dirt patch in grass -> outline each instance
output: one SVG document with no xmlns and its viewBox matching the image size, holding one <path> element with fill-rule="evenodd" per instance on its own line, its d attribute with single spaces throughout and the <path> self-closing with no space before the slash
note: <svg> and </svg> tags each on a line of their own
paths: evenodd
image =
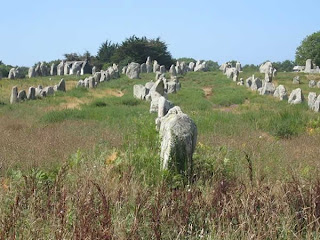
<svg viewBox="0 0 320 240">
<path fill-rule="evenodd" d="M 122 97 L 124 94 L 125 93 L 120 90 L 116 89 L 105 89 L 101 90 L 92 90 L 91 92 L 92 96 L 97 97 L 104 97 L 109 96 Z"/>
<path fill-rule="evenodd" d="M 207 99 L 211 96 L 212 96 L 213 91 L 212 93 L 212 87 L 208 86 L 207 87 L 203 87 L 202 89 L 204 92 L 206 100 Z"/>
</svg>

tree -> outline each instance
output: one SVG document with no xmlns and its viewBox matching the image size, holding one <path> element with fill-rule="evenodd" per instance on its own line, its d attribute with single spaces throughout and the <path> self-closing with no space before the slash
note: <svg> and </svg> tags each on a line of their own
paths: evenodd
<svg viewBox="0 0 320 240">
<path fill-rule="evenodd" d="M 68 61 L 79 61 L 81 60 L 79 55 L 76 53 L 69 53 L 69 54 L 67 53 L 65 54 L 64 55 L 65 59 Z"/>
<path fill-rule="evenodd" d="M 207 61 L 206 62 L 208 67 L 208 71 L 215 71 L 219 70 L 219 66 L 218 62 L 210 60 L 209 60 Z"/>
<path fill-rule="evenodd" d="M 125 65 L 130 62 L 133 61 L 141 64 L 145 62 L 148 56 L 150 56 L 152 60 L 157 60 L 160 65 L 164 65 L 168 68 L 173 64 L 173 60 L 171 55 L 169 51 L 167 50 L 167 46 L 165 42 L 161 41 L 160 38 L 152 39 L 148 39 L 144 37 L 139 38 L 134 35 L 125 40 L 115 51 L 114 55 L 111 57 L 111 61 L 117 63 L 121 65 Z"/>
<path fill-rule="evenodd" d="M 300 46 L 297 47 L 296 52 L 295 60 L 298 65 L 305 65 L 306 60 L 308 59 L 312 59 L 312 60 L 315 64 L 319 66 L 320 64 L 320 31 L 318 31 L 308 36 L 302 41 Z"/>
<path fill-rule="evenodd" d="M 102 63 L 109 63 L 111 62 L 111 58 L 114 54 L 117 48 L 119 47 L 118 44 L 115 44 L 110 41 L 107 40 L 103 43 L 102 43 L 98 51 L 97 56 L 98 61 L 100 61 Z"/>
<path fill-rule="evenodd" d="M 286 60 L 282 62 L 274 62 L 272 63 L 274 68 L 276 68 L 278 72 L 292 72 L 293 70 L 293 66 L 294 68 L 295 64 L 294 62 L 289 60 Z"/>
</svg>

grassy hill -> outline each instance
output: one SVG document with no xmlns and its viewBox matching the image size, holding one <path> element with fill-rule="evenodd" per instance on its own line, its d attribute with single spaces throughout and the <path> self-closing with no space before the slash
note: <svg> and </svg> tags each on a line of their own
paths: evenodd
<svg viewBox="0 0 320 240">
<path fill-rule="evenodd" d="M 60 77 L 0 81 L 0 220 L 0 238 L 35 239 L 191 239 L 274 239 L 319 238 L 320 197 L 319 170 L 320 115 L 309 110 L 306 103 L 293 106 L 269 96 L 261 96 L 243 86 L 238 86 L 219 72 L 191 73 L 180 77 L 182 88 L 177 94 L 170 94 L 168 99 L 177 105 L 194 120 L 198 128 L 198 143 L 194 158 L 194 176 L 192 185 L 185 185 L 181 177 L 167 172 L 160 171 L 159 154 L 160 145 L 154 122 L 156 115 L 149 113 L 150 102 L 133 99 L 133 84 L 143 84 L 155 78 L 155 74 L 142 74 L 140 80 L 130 80 L 126 76 L 100 84 L 97 89 L 74 89 L 77 79 L 73 76 L 64 77 L 67 82 L 67 92 L 42 99 L 9 105 L 10 89 L 17 85 L 19 90 L 38 85 L 49 86 L 59 82 Z M 299 73 L 302 84 L 293 86 L 292 79 L 298 73 L 279 73 L 273 82 L 283 84 L 290 90 L 301 86 L 306 99 L 309 91 L 320 93 L 320 89 L 309 89 L 307 80 L 320 77 Z M 245 79 L 253 73 L 245 73 L 239 75 Z"/>
</svg>

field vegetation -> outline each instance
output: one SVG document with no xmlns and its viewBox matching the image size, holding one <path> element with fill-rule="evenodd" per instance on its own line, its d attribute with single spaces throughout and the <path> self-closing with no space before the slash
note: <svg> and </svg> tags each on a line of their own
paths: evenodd
<svg viewBox="0 0 320 240">
<path fill-rule="evenodd" d="M 194 158 L 194 171 L 192 183 L 186 184 L 182 177 L 160 169 L 159 149 L 160 145 L 154 122 L 156 115 L 149 113 L 150 103 L 133 98 L 133 84 L 143 84 L 155 78 L 155 74 L 141 74 L 140 80 L 130 80 L 126 76 L 100 84 L 96 89 L 75 88 L 77 78 L 73 76 L 64 77 L 67 82 L 67 92 L 42 99 L 9 105 L 11 87 L 18 86 L 19 90 L 38 85 L 48 86 L 59 82 L 59 76 L 17 80 L 2 79 L 0 85 L 0 239 L 318 239 L 320 228 L 320 183 L 319 170 L 320 114 L 308 110 L 306 102 L 299 105 L 290 105 L 286 102 L 281 102 L 271 96 L 261 96 L 243 86 L 238 86 L 220 72 L 191 72 L 179 77 L 182 87 L 178 93 L 169 95 L 169 100 L 177 105 L 194 120 L 198 128 L 198 142 Z M 308 79 L 320 80 L 318 76 L 301 73 L 278 73 L 274 83 L 285 85 L 289 91 L 301 86 L 306 99 L 309 91 L 320 93 L 320 89 L 309 89 Z M 245 71 L 239 75 L 245 79 L 253 74 L 263 78 L 259 73 Z M 292 77 L 300 75 L 301 85 L 292 85 Z"/>
</svg>

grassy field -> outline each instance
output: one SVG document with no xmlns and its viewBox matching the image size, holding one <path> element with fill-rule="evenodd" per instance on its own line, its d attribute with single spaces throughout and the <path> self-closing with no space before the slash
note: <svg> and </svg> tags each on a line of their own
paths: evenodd
<svg viewBox="0 0 320 240">
<path fill-rule="evenodd" d="M 177 94 L 169 95 L 169 100 L 177 105 L 194 120 L 198 128 L 198 143 L 194 158 L 194 175 L 192 184 L 186 186 L 181 176 L 159 170 L 159 141 L 154 122 L 156 114 L 149 114 L 149 102 L 133 99 L 133 85 L 139 83 L 143 84 L 155 78 L 154 74 L 142 74 L 140 80 L 130 80 L 125 76 L 99 85 L 98 89 L 74 89 L 77 79 L 71 76 L 65 77 L 67 84 L 67 92 L 43 99 L 10 105 L 9 99 L 12 86 L 27 90 L 29 86 L 58 84 L 60 77 L 0 81 L 0 201 L 0 239 L 311 239 L 319 239 L 320 195 L 319 169 L 320 115 L 309 110 L 306 103 L 293 106 L 269 96 L 261 96 L 243 86 L 238 86 L 219 72 L 191 73 L 180 77 L 182 88 Z M 279 73 L 273 81 L 277 84 L 284 84 L 289 91 L 301 86 L 306 99 L 310 90 L 320 93 L 320 89 L 308 87 L 308 79 L 319 80 L 319 77 L 300 73 L 301 85 L 292 85 L 292 78 L 298 73 Z M 254 73 L 241 73 L 240 77 L 245 79 Z M 261 74 L 254 75 L 263 78 Z"/>
</svg>

